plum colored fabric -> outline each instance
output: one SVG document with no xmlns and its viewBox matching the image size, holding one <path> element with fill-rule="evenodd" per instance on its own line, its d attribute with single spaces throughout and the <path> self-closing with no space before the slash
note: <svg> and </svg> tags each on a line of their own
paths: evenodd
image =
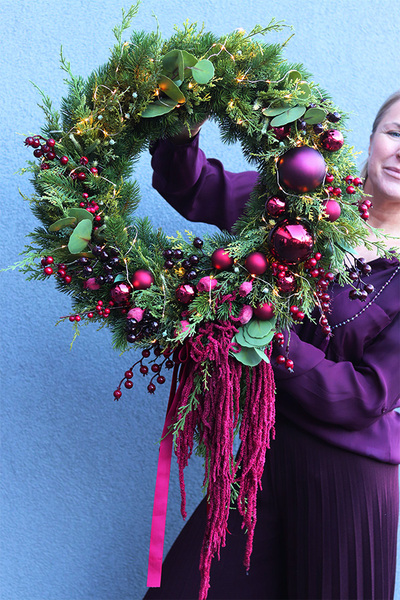
<svg viewBox="0 0 400 600">
<path fill-rule="evenodd" d="M 291 332 L 289 354 L 295 365 L 294 374 L 274 364 L 277 387 L 276 410 L 302 429 L 338 447 L 384 462 L 400 464 L 400 414 L 393 409 L 400 407 L 400 273 L 398 259 L 378 259 L 371 262 L 372 272 L 368 279 L 376 289 L 370 298 L 375 300 L 365 309 L 366 304 L 348 299 L 349 288 L 334 283 L 331 287 L 332 311 L 329 320 L 333 328 L 334 337 L 327 339 L 322 333 L 320 327 L 308 321 Z M 257 180 L 257 172 L 232 173 L 225 171 L 220 161 L 206 158 L 199 146 L 199 135 L 185 145 L 174 145 L 170 140 L 160 140 L 152 146 L 153 186 L 177 211 L 190 220 L 214 224 L 229 231 L 241 213 Z"/>
</svg>

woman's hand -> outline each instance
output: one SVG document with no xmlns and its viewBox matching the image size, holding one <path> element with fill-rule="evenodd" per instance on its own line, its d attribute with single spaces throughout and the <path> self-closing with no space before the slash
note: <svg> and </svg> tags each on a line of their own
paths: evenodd
<svg viewBox="0 0 400 600">
<path fill-rule="evenodd" d="M 206 118 L 190 128 L 190 134 L 188 129 L 185 127 L 180 133 L 175 136 L 171 136 L 171 140 L 173 143 L 178 145 L 187 143 L 195 136 L 197 135 L 201 128 L 203 124 L 207 121 L 209 117 Z"/>
</svg>

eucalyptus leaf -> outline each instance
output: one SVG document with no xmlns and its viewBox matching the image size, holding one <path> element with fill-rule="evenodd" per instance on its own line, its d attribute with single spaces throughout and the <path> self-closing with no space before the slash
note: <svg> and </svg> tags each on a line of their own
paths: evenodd
<svg viewBox="0 0 400 600">
<path fill-rule="evenodd" d="M 259 357 L 267 363 L 270 363 L 270 361 L 268 357 L 265 353 L 265 349 L 258 348 L 254 348 L 255 352 L 257 353 Z"/>
<path fill-rule="evenodd" d="M 246 325 L 247 332 L 251 337 L 261 339 L 269 335 L 273 332 L 275 327 L 276 321 L 276 317 L 268 320 L 253 319 Z"/>
<path fill-rule="evenodd" d="M 184 50 L 181 50 L 185 69 L 195 66 L 198 61 L 198 60 L 195 56 Z"/>
<path fill-rule="evenodd" d="M 312 125 L 321 123 L 325 118 L 326 114 L 324 110 L 319 108 L 309 108 L 305 113 L 303 119 L 306 123 Z"/>
<path fill-rule="evenodd" d="M 61 219 L 53 223 L 48 229 L 49 232 L 56 232 L 66 227 L 73 225 L 76 221 L 77 219 L 74 217 L 67 217 L 62 219 Z"/>
<path fill-rule="evenodd" d="M 293 122 L 300 118 L 304 114 L 307 109 L 303 106 L 296 106 L 284 111 L 282 114 L 281 114 L 273 118 L 270 123 L 271 127 L 280 127 Z"/>
<path fill-rule="evenodd" d="M 250 348 L 254 347 L 254 344 L 245 340 L 244 335 L 243 328 L 240 328 L 233 338 L 233 341 L 237 343 L 241 346 L 245 346 Z"/>
<path fill-rule="evenodd" d="M 92 222 L 90 219 L 86 219 L 79 222 L 70 237 L 68 244 L 68 249 L 71 254 L 76 254 L 82 252 L 87 246 L 91 238 L 92 226 Z"/>
<path fill-rule="evenodd" d="M 266 335 L 265 337 L 261 338 L 257 338 L 250 336 L 247 329 L 246 328 L 243 332 L 243 337 L 246 343 L 245 344 L 246 346 L 255 348 L 257 347 L 262 348 L 266 346 L 272 338 L 273 334 L 272 335 Z"/>
<path fill-rule="evenodd" d="M 162 100 L 157 100 L 154 102 L 149 104 L 146 108 L 141 115 L 144 118 L 151 118 L 166 114 L 172 111 L 176 107 L 178 103 L 171 99 L 167 98 Z"/>
<path fill-rule="evenodd" d="M 302 76 L 300 72 L 296 70 L 291 70 L 287 75 L 286 79 L 287 83 L 293 83 L 299 80 L 302 80 Z"/>
<path fill-rule="evenodd" d="M 302 95 L 303 96 L 302 99 L 304 100 L 308 98 L 311 94 L 311 90 L 308 84 L 304 81 L 303 81 L 298 84 L 297 89 Z"/>
<path fill-rule="evenodd" d="M 274 117 L 281 114 L 286 110 L 290 109 L 293 106 L 288 103 L 284 103 L 280 105 L 275 107 L 270 107 L 262 109 L 262 112 L 265 116 L 270 117 Z"/>
<path fill-rule="evenodd" d="M 203 59 L 198 61 L 194 67 L 192 67 L 192 73 L 193 77 L 197 83 L 202 84 L 206 84 L 211 80 L 214 75 L 214 67 L 211 61 L 207 59 Z"/>
<path fill-rule="evenodd" d="M 116 283 L 120 281 L 126 281 L 126 275 L 125 275 L 121 273 L 117 275 L 114 279 L 114 283 Z"/>
<path fill-rule="evenodd" d="M 182 104 L 186 102 L 186 99 L 184 95 L 177 85 L 168 77 L 163 74 L 158 81 L 158 85 L 162 92 L 163 92 L 170 98 L 176 102 Z"/>
<path fill-rule="evenodd" d="M 173 49 L 164 56 L 162 60 L 163 65 L 164 73 L 169 76 L 174 80 L 178 78 L 183 81 L 184 77 L 184 59 L 182 51 L 178 49 Z"/>
<path fill-rule="evenodd" d="M 234 356 L 238 361 L 247 366 L 253 367 L 258 365 L 261 362 L 262 358 L 257 351 L 253 348 L 242 347 L 238 353 L 234 353 Z"/>
<path fill-rule="evenodd" d="M 80 221 L 89 219 L 92 222 L 94 218 L 94 215 L 85 209 L 83 208 L 70 208 L 68 211 L 68 216 L 76 218 L 77 222 L 79 223 Z"/>
</svg>

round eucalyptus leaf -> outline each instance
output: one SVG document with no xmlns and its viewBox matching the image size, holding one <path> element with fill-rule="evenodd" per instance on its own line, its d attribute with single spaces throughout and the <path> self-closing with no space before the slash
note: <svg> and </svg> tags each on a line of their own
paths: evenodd
<svg viewBox="0 0 400 600">
<path fill-rule="evenodd" d="M 245 346 L 251 348 L 255 345 L 251 342 L 249 342 L 245 339 L 244 334 L 244 328 L 239 328 L 239 330 L 235 335 L 233 339 L 236 342 L 241 346 Z"/>
<path fill-rule="evenodd" d="M 61 219 L 53 223 L 48 229 L 49 232 L 55 232 L 60 230 L 66 227 L 73 225 L 77 220 L 75 217 L 67 217 L 62 219 Z"/>
<path fill-rule="evenodd" d="M 291 105 L 287 103 L 283 103 L 283 104 L 274 107 L 270 107 L 262 109 L 262 112 L 265 116 L 270 117 L 274 117 L 281 114 L 286 110 L 290 109 Z"/>
<path fill-rule="evenodd" d="M 254 348 L 242 347 L 240 351 L 234 354 L 234 356 L 238 361 L 247 366 L 253 367 L 258 365 L 261 362 L 262 358 L 256 351 Z"/>
<path fill-rule="evenodd" d="M 207 59 L 202 59 L 196 63 L 196 65 L 191 68 L 193 77 L 197 83 L 201 84 L 205 84 L 209 82 L 214 75 L 214 67 L 211 61 Z"/>
<path fill-rule="evenodd" d="M 307 109 L 303 106 L 295 106 L 285 111 L 279 115 L 273 118 L 270 123 L 271 127 L 280 127 L 293 122 L 300 118 L 304 114 Z"/>
<path fill-rule="evenodd" d="M 293 83 L 297 81 L 302 80 L 302 76 L 300 72 L 296 70 L 291 70 L 287 75 L 286 79 L 287 83 Z"/>
<path fill-rule="evenodd" d="M 92 222 L 90 219 L 86 219 L 79 222 L 70 237 L 68 244 L 68 249 L 71 254 L 76 254 L 82 252 L 87 246 L 87 245 L 91 239 L 92 226 Z"/>
<path fill-rule="evenodd" d="M 80 221 L 89 219 L 92 222 L 94 218 L 94 215 L 83 208 L 70 208 L 68 211 L 68 216 L 71 217 L 76 218 L 76 220 L 79 224 Z"/>
<path fill-rule="evenodd" d="M 164 73 L 172 79 L 174 80 L 178 78 L 183 81 L 184 77 L 184 60 L 183 56 L 182 51 L 177 49 L 173 49 L 164 56 L 162 60 Z"/>
<path fill-rule="evenodd" d="M 198 60 L 195 56 L 184 50 L 182 50 L 182 54 L 184 66 L 184 70 L 185 69 L 195 66 L 198 61 Z"/>
<path fill-rule="evenodd" d="M 276 324 L 276 318 L 271 318 L 273 319 L 265 320 L 253 319 L 247 324 L 246 329 L 249 336 L 253 338 L 262 339 L 270 336 L 271 332 L 274 332 L 275 322 Z"/>
<path fill-rule="evenodd" d="M 158 85 L 162 92 L 163 92 L 170 98 L 176 102 L 182 104 L 186 102 L 186 99 L 184 95 L 177 85 L 168 77 L 163 74 L 158 81 Z"/>
<path fill-rule="evenodd" d="M 141 117 L 146 118 L 151 118 L 166 114 L 172 111 L 176 107 L 178 103 L 171 99 L 167 98 L 162 100 L 157 100 L 154 102 L 149 104 L 146 108 L 141 114 Z"/>
<path fill-rule="evenodd" d="M 319 108 L 309 108 L 305 113 L 303 118 L 306 123 L 312 125 L 321 123 L 325 118 L 326 114 L 324 110 Z"/>
<path fill-rule="evenodd" d="M 309 97 L 311 94 L 311 90 L 309 86 L 306 81 L 301 81 L 297 86 L 297 90 L 301 93 L 302 97 L 302 100 L 309 98 Z"/>
</svg>

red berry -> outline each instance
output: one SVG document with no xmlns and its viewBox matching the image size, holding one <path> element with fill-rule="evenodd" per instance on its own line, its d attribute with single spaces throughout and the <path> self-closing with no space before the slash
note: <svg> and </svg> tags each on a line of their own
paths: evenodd
<svg viewBox="0 0 400 600">
<path fill-rule="evenodd" d="M 331 272 L 326 272 L 324 276 L 327 281 L 332 282 L 334 281 L 335 277 L 335 275 Z"/>
<path fill-rule="evenodd" d="M 325 316 L 321 316 L 320 320 L 319 321 L 319 322 L 321 326 L 325 326 L 328 325 L 328 320 Z"/>
<path fill-rule="evenodd" d="M 350 175 L 346 176 L 345 179 L 346 183 L 350 184 L 352 183 L 354 178 Z"/>
<path fill-rule="evenodd" d="M 105 308 L 103 312 L 104 315 L 108 315 L 110 314 L 110 310 L 109 308 Z"/>
<path fill-rule="evenodd" d="M 94 313 L 93 312 L 89 312 L 87 315 L 89 319 L 93 318 L 94 317 Z"/>
<path fill-rule="evenodd" d="M 95 176 L 99 175 L 98 174 L 98 169 L 96 167 L 92 167 L 90 170 L 91 173 Z"/>
<path fill-rule="evenodd" d="M 369 218 L 369 213 L 367 209 L 366 211 L 365 211 L 360 215 L 363 220 L 367 221 Z"/>
<path fill-rule="evenodd" d="M 173 368 L 174 364 L 172 360 L 167 360 L 165 364 L 165 366 L 168 370 L 169 369 Z"/>
<path fill-rule="evenodd" d="M 97 304 L 99 307 L 103 306 L 103 301 L 102 300 L 98 300 Z"/>
<path fill-rule="evenodd" d="M 318 252 L 314 255 L 315 260 L 319 261 L 320 259 L 321 261 L 322 255 L 322 254 Z"/>
<path fill-rule="evenodd" d="M 60 159 L 60 161 L 61 165 L 65 165 L 67 164 L 69 160 L 67 156 L 62 156 Z"/>
<path fill-rule="evenodd" d="M 95 217 L 95 221 L 99 222 L 100 220 L 101 222 L 102 218 L 100 215 L 96 215 Z"/>
<path fill-rule="evenodd" d="M 278 355 L 276 358 L 276 362 L 279 364 L 285 364 L 286 360 L 285 356 L 281 355 Z"/>
<path fill-rule="evenodd" d="M 86 200 L 89 198 L 89 194 L 85 192 L 83 194 L 82 192 L 82 197 L 85 201 Z"/>
<path fill-rule="evenodd" d="M 43 154 L 41 150 L 41 149 L 37 148 L 39 149 L 34 150 L 33 154 L 36 158 L 40 158 Z"/>
<path fill-rule="evenodd" d="M 40 146 L 40 142 L 39 139 L 35 138 L 34 138 L 32 143 L 31 144 L 31 145 L 33 148 L 37 148 Z"/>
<path fill-rule="evenodd" d="M 319 269 L 313 269 L 310 273 L 311 277 L 315 278 L 319 277 Z"/>
<path fill-rule="evenodd" d="M 337 187 L 332 189 L 334 190 L 332 191 L 333 195 L 337 196 L 341 196 L 342 192 L 341 188 Z"/>
<path fill-rule="evenodd" d="M 332 183 L 334 179 L 334 175 L 330 173 L 327 173 L 325 179 L 326 182 L 330 184 L 331 183 Z"/>
<path fill-rule="evenodd" d="M 124 384 L 125 388 L 130 389 L 133 387 L 133 383 L 132 381 L 128 379 Z"/>
<path fill-rule="evenodd" d="M 133 372 L 130 370 L 129 370 L 125 372 L 125 376 L 127 379 L 131 379 L 133 376 Z"/>
<path fill-rule="evenodd" d="M 50 167 L 51 166 L 47 163 L 42 163 L 40 167 L 41 170 L 48 170 Z"/>
<path fill-rule="evenodd" d="M 72 281 L 72 277 L 68 275 L 67 274 L 64 278 L 64 282 L 67 284 L 68 284 Z"/>
<path fill-rule="evenodd" d="M 296 315 L 298 313 L 299 309 L 297 306 L 293 305 L 290 308 L 290 312 L 291 314 Z"/>
<path fill-rule="evenodd" d="M 329 282 L 324 279 L 320 279 L 317 284 L 320 289 L 324 291 L 326 291 L 329 285 Z"/>
<path fill-rule="evenodd" d="M 86 204 L 85 206 L 85 202 L 80 202 L 79 205 L 81 208 L 85 208 Z"/>
<path fill-rule="evenodd" d="M 286 369 L 291 370 L 293 370 L 294 364 L 293 360 L 289 359 L 286 359 L 285 364 Z"/>
<path fill-rule="evenodd" d="M 284 337 L 283 333 L 279 332 L 278 332 L 274 334 L 274 341 L 280 345 L 283 345 L 284 343 Z"/>
<path fill-rule="evenodd" d="M 356 190 L 354 186 L 349 185 L 346 189 L 346 192 L 349 194 L 355 194 L 356 192 Z"/>
<path fill-rule="evenodd" d="M 80 181 L 84 181 L 86 178 L 86 173 L 82 172 L 79 172 L 77 176 L 77 179 Z"/>
<path fill-rule="evenodd" d="M 122 395 L 122 391 L 121 393 L 120 389 L 116 389 L 118 390 L 115 390 L 113 394 L 116 400 L 120 399 Z"/>
<path fill-rule="evenodd" d="M 145 348 L 142 352 L 142 356 L 145 358 L 148 358 L 150 355 L 150 350 L 146 349 Z"/>
<path fill-rule="evenodd" d="M 159 375 L 157 378 L 157 383 L 162 384 L 166 383 L 165 382 L 165 377 L 163 375 Z"/>
<path fill-rule="evenodd" d="M 322 327 L 322 331 L 325 335 L 329 336 L 331 333 L 331 327 L 328 325 L 326 325 Z"/>
<path fill-rule="evenodd" d="M 298 311 L 296 315 L 296 320 L 303 321 L 305 317 L 305 313 L 301 311 Z"/>
<path fill-rule="evenodd" d="M 80 159 L 80 164 L 85 166 L 86 165 L 87 165 L 89 161 L 87 157 L 86 156 L 82 156 Z"/>
<path fill-rule="evenodd" d="M 46 144 L 45 144 L 41 146 L 41 149 L 44 154 L 47 154 L 51 150 L 49 146 Z"/>
<path fill-rule="evenodd" d="M 148 367 L 145 365 L 141 365 L 140 369 L 139 369 L 141 374 L 146 375 L 147 375 L 148 371 Z"/>
<path fill-rule="evenodd" d="M 330 193 L 332 193 L 334 188 L 332 187 L 334 186 L 328 186 L 327 188 L 327 192 Z"/>
<path fill-rule="evenodd" d="M 311 268 L 314 268 L 317 264 L 317 259 L 315 258 L 309 258 L 311 259 L 307 259 L 309 260 L 307 261 Z"/>
<path fill-rule="evenodd" d="M 24 142 L 26 146 L 31 146 L 34 140 L 33 137 L 27 137 Z"/>
<path fill-rule="evenodd" d="M 152 383 L 150 383 L 147 387 L 148 392 L 152 394 L 153 393 L 155 392 L 156 388 L 156 386 Z"/>
<path fill-rule="evenodd" d="M 54 160 L 56 158 L 56 154 L 53 152 L 49 152 L 46 154 L 46 158 L 49 160 Z"/>
<path fill-rule="evenodd" d="M 66 271 L 63 269 L 58 269 L 57 274 L 62 278 L 64 278 L 66 275 Z"/>
<path fill-rule="evenodd" d="M 363 203 L 367 208 L 368 209 L 372 207 L 372 201 L 366 198 L 363 201 Z"/>
<path fill-rule="evenodd" d="M 46 143 L 47 143 L 47 145 L 51 148 L 53 148 L 55 146 L 56 142 L 53 138 L 49 138 Z"/>
<path fill-rule="evenodd" d="M 363 185 L 361 184 L 363 183 L 361 178 L 357 177 L 353 180 L 353 184 L 357 186 Z"/>
<path fill-rule="evenodd" d="M 158 373 L 160 370 L 160 365 L 155 363 L 151 366 L 151 370 L 155 373 Z"/>
<path fill-rule="evenodd" d="M 49 266 L 45 268 L 44 269 L 44 273 L 49 276 L 49 275 L 53 274 L 53 270 L 51 266 L 50 268 Z"/>
<path fill-rule="evenodd" d="M 76 315 L 75 317 L 75 321 L 77 322 L 81 321 L 81 317 L 80 315 Z"/>
<path fill-rule="evenodd" d="M 69 317 L 69 321 L 72 322 L 76 321 L 75 320 L 75 316 L 74 315 L 70 315 Z"/>
</svg>

